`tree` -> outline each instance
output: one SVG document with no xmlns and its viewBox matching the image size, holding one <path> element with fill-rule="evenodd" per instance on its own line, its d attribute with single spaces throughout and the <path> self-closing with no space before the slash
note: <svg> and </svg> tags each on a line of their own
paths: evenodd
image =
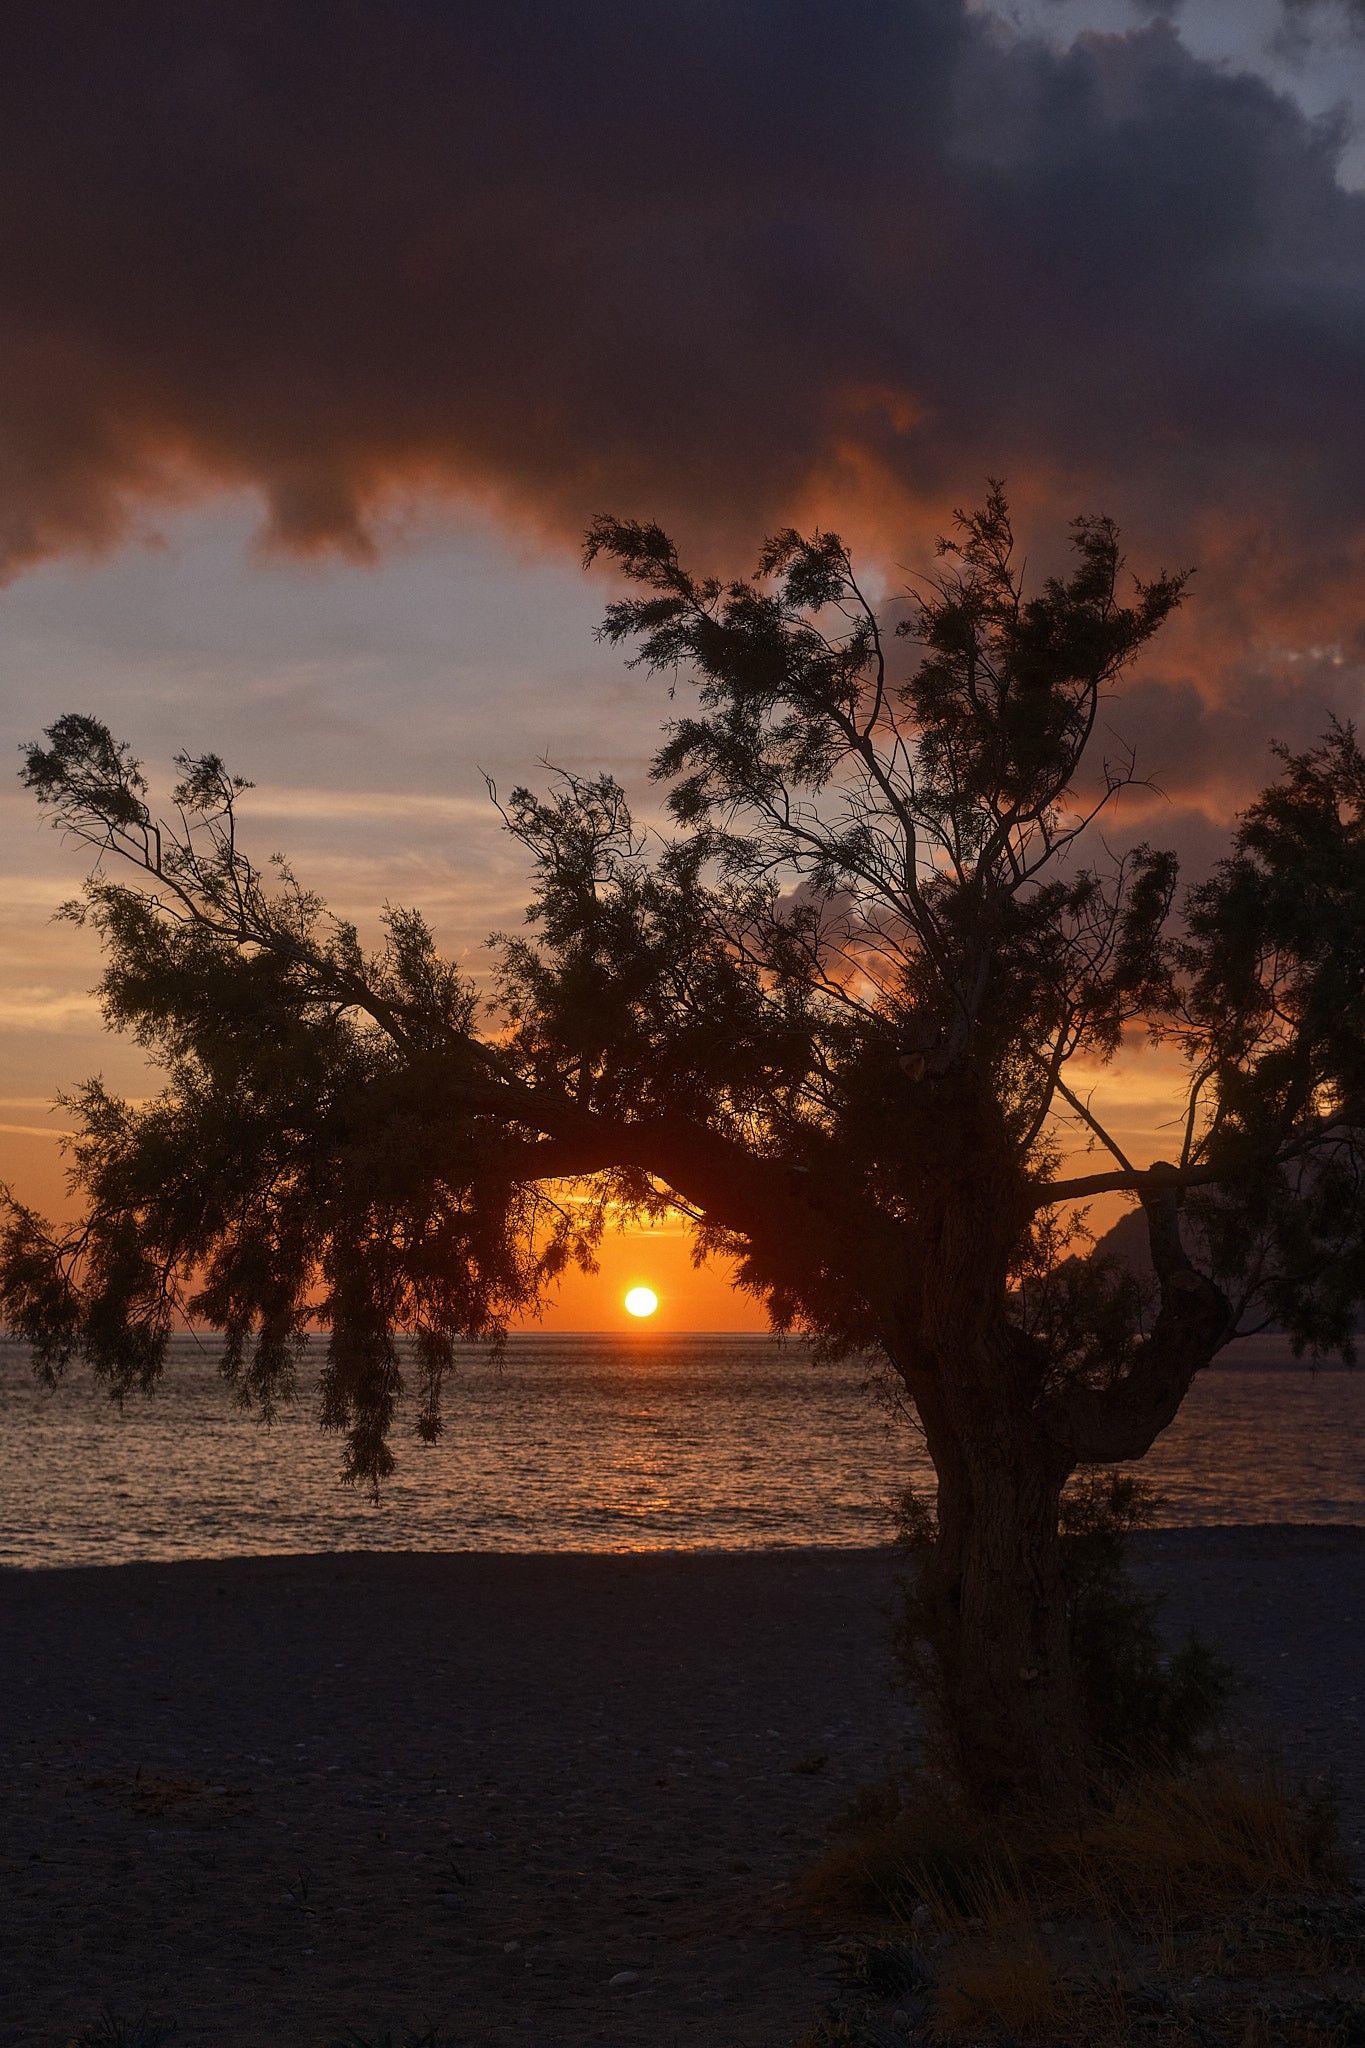
<svg viewBox="0 0 1365 2048">
<path fill-rule="evenodd" d="M 658 527 L 601 518 L 586 545 L 639 590 L 609 607 L 602 634 L 698 692 L 656 757 L 676 830 L 652 846 L 614 782 L 561 775 L 547 797 L 516 789 L 502 812 L 535 873 L 528 935 L 500 939 L 493 1027 L 414 911 L 393 911 L 375 957 L 281 866 L 268 878 L 237 843 L 241 782 L 214 756 L 179 760 L 173 825 L 154 820 L 139 764 L 95 720 L 65 716 L 26 755 L 27 784 L 102 859 L 79 905 L 105 941 L 104 1012 L 167 1069 L 166 1091 L 137 1109 L 90 1083 L 76 1097 L 72 1172 L 87 1212 L 67 1230 L 12 1205 L 3 1254 L 4 1308 L 50 1380 L 80 1351 L 117 1394 L 154 1383 L 177 1311 L 224 1332 L 222 1371 L 266 1414 L 288 1390 L 309 1323 L 329 1329 L 321 1420 L 346 1434 L 346 1476 L 378 1484 L 402 1387 L 396 1332 L 416 1333 L 419 1437 L 439 1434 L 442 1380 L 460 1338 L 498 1341 L 571 1259 L 588 1265 L 606 1220 L 682 1212 L 702 1254 L 726 1252 L 777 1328 L 813 1331 L 828 1352 L 879 1349 L 910 1395 L 938 1472 L 937 1517 L 925 1586 L 959 1763 L 989 1799 L 1074 1784 L 1085 1766 L 1086 1731 L 1069 1650 L 1058 1546 L 1059 1494 L 1077 1467 L 1141 1458 L 1175 1415 L 1195 1375 L 1234 1333 L 1273 1316 L 1303 1344 L 1344 1349 L 1365 1283 L 1357 1112 L 1365 1057 L 1365 765 L 1348 728 L 1297 757 L 1240 821 L 1228 857 L 1175 916 L 1176 860 L 1147 846 L 1105 854 L 1095 822 L 1135 773 L 1131 757 L 1087 762 L 1105 693 L 1181 600 L 1183 578 L 1161 574 L 1121 602 L 1118 533 L 1104 517 L 1074 523 L 1075 571 L 1024 596 L 1000 487 L 957 528 L 898 630 L 920 647 L 904 673 L 836 535 L 779 533 L 749 583 L 694 579 Z M 1137 1169 L 1091 1113 L 1074 1063 L 1110 1059 L 1133 1032 L 1169 1038 L 1187 1061 L 1176 1160 Z M 1150 1303 L 1122 1272 L 1066 1255 L 1086 1198 L 1112 1189 L 1143 1204 L 1157 1283 Z M 1108 1171 L 1057 1177 L 1068 1119 L 1113 1157 Z"/>
</svg>

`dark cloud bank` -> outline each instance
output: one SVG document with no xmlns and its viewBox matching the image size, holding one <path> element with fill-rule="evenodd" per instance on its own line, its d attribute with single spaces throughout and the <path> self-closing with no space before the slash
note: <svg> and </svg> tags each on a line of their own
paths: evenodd
<svg viewBox="0 0 1365 2048">
<path fill-rule="evenodd" d="M 271 537 L 285 546 L 366 547 L 367 519 L 397 491 L 452 487 L 567 535 L 600 508 L 657 515 L 724 551 L 795 515 L 847 516 L 863 533 L 936 523 L 988 473 L 1005 474 L 1035 520 L 1103 505 L 1124 522 L 1137 559 L 1201 562 L 1204 657 L 1216 646 L 1228 714 L 1267 646 L 1318 669 L 1333 701 L 1359 672 L 1365 525 L 1365 202 L 1335 184 L 1335 138 L 1257 82 L 1193 62 L 1166 23 L 1057 54 L 947 0 L 565 5 L 218 1 L 120 7 L 91 3 L 11 10 L 0 36 L 0 547 L 10 567 L 117 536 L 143 501 L 204 478 L 260 488 Z"/>
</svg>

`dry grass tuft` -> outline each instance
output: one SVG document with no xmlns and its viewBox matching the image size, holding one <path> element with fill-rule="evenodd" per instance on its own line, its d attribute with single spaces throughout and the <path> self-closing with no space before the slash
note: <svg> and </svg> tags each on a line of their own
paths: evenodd
<svg viewBox="0 0 1365 2048">
<path fill-rule="evenodd" d="M 1349 1888 L 1337 1854 L 1330 1805 L 1288 1792 L 1271 1768 L 1223 1761 L 1182 1774 L 1154 1773 L 1118 1786 L 1071 1818 L 1037 1809 L 987 1819 L 943 1787 L 924 1783 L 859 1801 L 845 1840 L 808 1873 L 796 1901 L 809 1912 L 894 1922 L 896 1933 L 845 1944 L 847 1993 L 826 2012 L 808 2042 L 875 2048 L 892 2038 L 926 2045 L 990 2040 L 1023 2048 L 1133 2048 L 1160 2038 L 1174 2048 L 1365 2048 L 1365 2007 L 1358 2002 L 1359 1968 L 1365 1957 L 1365 1897 Z M 896 1993 L 887 1974 L 893 1963 L 905 1988 Z"/>
<path fill-rule="evenodd" d="M 1250 1898 L 1339 1889 L 1344 1877 L 1334 1846 L 1334 1819 L 1328 1807 L 1288 1793 L 1272 1769 L 1210 1763 L 1187 1775 L 1153 1774 L 1130 1782 L 1073 1817 L 1034 1807 L 987 1819 L 938 1786 L 911 1787 L 894 1812 L 885 1811 L 806 1873 L 797 1898 L 810 1910 L 882 1913 L 907 1920 L 919 1904 L 929 1905 L 939 1925 L 1015 1919 L 1020 1911 L 1067 1910 L 1105 1919 L 1167 1923 Z"/>
<path fill-rule="evenodd" d="M 1056 1888 L 1068 1902 L 1110 1918 L 1119 1913 L 1143 1923 L 1181 1919 L 1241 1900 L 1340 1887 L 1345 1874 L 1335 1850 L 1333 1818 L 1318 1803 L 1289 1795 L 1272 1771 L 1242 1772 L 1212 1763 L 1190 1777 L 1152 1776 L 1125 1787 L 1109 1808 L 1086 1818 L 1071 1838 L 1057 1830 L 1044 1837 L 1034 1866 L 1043 1881 L 1055 1871 Z"/>
<path fill-rule="evenodd" d="M 921 1903 L 930 1904 L 939 1919 L 975 1919 L 1007 1902 L 1010 1887 L 999 1865 L 999 1848 L 982 1833 L 962 1824 L 954 1809 L 948 1806 L 882 1824 L 826 1855 L 800 1882 L 795 1902 L 815 1913 L 882 1913 L 907 1922 Z"/>
</svg>

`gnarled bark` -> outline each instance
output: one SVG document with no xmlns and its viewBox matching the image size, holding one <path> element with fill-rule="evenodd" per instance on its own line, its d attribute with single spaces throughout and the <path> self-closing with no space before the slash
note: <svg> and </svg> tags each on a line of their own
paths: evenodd
<svg viewBox="0 0 1365 2048">
<path fill-rule="evenodd" d="M 1072 1667 L 1058 1533 L 1059 1499 L 1068 1469 L 1026 1416 L 997 1413 L 993 1429 L 964 1428 L 957 1402 L 926 1394 L 919 1407 L 938 1474 L 936 1545 L 922 1567 L 918 1607 L 935 1664 L 936 1708 L 953 1770 L 989 1804 L 1002 1804 L 1027 1791 L 1055 1796 L 1076 1791 L 1083 1777 L 1085 1741 Z"/>
<path fill-rule="evenodd" d="M 1059 1533 L 1060 1493 L 1078 1464 L 1141 1457 L 1174 1416 L 1193 1377 L 1227 1338 L 1230 1309 L 1219 1291 L 1192 1269 L 1179 1241 L 1175 1187 L 1154 1187 L 1147 1197 L 1149 1233 L 1163 1300 L 1154 1331 L 1128 1372 L 1108 1388 L 1047 1391 L 1035 1346 L 1006 1316 L 1009 1190 L 978 1161 L 945 1202 L 935 1235 L 938 1258 L 922 1279 L 892 1355 L 919 1412 L 938 1477 L 936 1542 L 922 1566 L 916 1610 L 934 1661 L 939 1726 L 955 1773 L 991 1806 L 1026 1796 L 1080 1797 L 1089 1765 L 1087 1730 L 1075 1675 Z"/>
</svg>

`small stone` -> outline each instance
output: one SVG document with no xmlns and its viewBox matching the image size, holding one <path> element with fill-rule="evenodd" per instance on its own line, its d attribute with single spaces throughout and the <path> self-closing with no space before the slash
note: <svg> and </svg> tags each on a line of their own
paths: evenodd
<svg viewBox="0 0 1365 2048">
<path fill-rule="evenodd" d="M 922 1933 L 933 1927 L 934 1917 L 932 1909 L 926 1902 L 922 1902 L 915 1907 L 911 1917 L 910 1924 L 913 1931 L 917 1933 Z"/>
<path fill-rule="evenodd" d="M 512 1954 L 518 1952 L 521 1945 L 518 1940 L 512 1940 L 504 1943 L 503 1948 L 504 1954 Z"/>
<path fill-rule="evenodd" d="M 618 1972 L 609 1979 L 609 1988 L 621 1988 L 640 1982 L 640 1972 L 626 1969 Z"/>
</svg>

